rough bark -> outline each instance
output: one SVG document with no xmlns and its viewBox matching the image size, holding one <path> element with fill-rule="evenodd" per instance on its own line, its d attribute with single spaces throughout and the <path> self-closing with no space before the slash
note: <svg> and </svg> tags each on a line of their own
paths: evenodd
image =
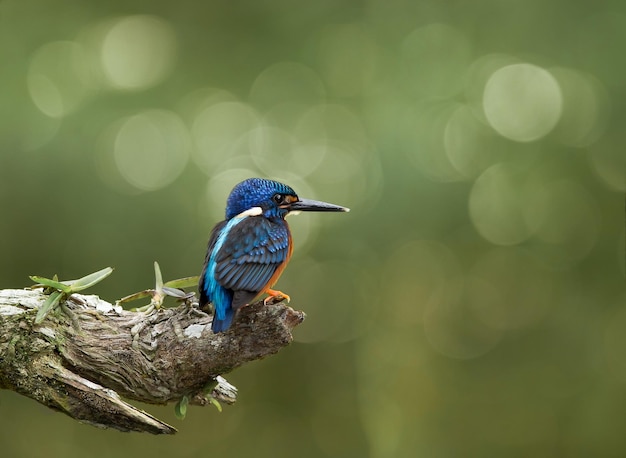
<svg viewBox="0 0 626 458">
<path fill-rule="evenodd" d="M 74 294 L 39 325 L 32 324 L 37 310 L 47 296 L 40 290 L 0 290 L 0 388 L 13 390 L 83 422 L 124 431 L 142 431 L 158 434 L 172 434 L 176 429 L 123 401 L 120 397 L 152 404 L 164 404 L 187 397 L 190 404 L 205 405 L 209 403 L 206 392 L 219 401 L 230 404 L 236 400 L 236 389 L 220 376 L 245 363 L 275 353 L 292 341 L 291 330 L 303 321 L 304 314 L 280 303 L 264 305 L 257 303 L 241 309 L 231 329 L 227 333 L 215 334 L 210 330 L 211 316 L 189 305 L 157 310 L 149 313 L 127 311 L 102 300 L 98 296 Z"/>
</svg>

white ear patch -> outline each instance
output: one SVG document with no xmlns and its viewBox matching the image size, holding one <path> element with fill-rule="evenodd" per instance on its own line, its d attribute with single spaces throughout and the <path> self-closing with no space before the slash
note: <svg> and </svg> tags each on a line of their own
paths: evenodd
<svg viewBox="0 0 626 458">
<path fill-rule="evenodd" d="M 243 218 L 249 216 L 259 216 L 263 214 L 263 211 L 261 207 L 253 207 L 241 213 L 236 216 L 238 218 Z"/>
</svg>

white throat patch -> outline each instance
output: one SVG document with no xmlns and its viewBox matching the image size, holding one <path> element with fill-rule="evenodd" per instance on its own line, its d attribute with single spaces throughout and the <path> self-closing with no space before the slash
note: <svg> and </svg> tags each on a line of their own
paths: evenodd
<svg viewBox="0 0 626 458">
<path fill-rule="evenodd" d="M 237 215 L 236 218 L 243 218 L 249 216 L 259 216 L 263 214 L 263 211 L 261 207 L 253 207 Z"/>
</svg>

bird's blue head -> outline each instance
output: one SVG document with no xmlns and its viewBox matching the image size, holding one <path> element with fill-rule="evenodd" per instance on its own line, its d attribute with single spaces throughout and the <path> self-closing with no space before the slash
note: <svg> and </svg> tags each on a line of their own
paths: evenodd
<svg viewBox="0 0 626 458">
<path fill-rule="evenodd" d="M 298 200 L 296 193 L 291 187 L 275 181 L 259 178 L 251 178 L 241 182 L 235 186 L 228 197 L 226 211 L 226 219 L 230 219 L 242 213 L 255 207 L 262 208 L 264 216 L 281 216 L 278 199 L 273 196 L 288 196 L 294 200 Z M 285 215 L 289 210 L 284 210 Z"/>
<path fill-rule="evenodd" d="M 283 218 L 291 211 L 349 211 L 347 208 L 313 200 L 300 199 L 292 188 L 279 182 L 260 178 L 251 178 L 241 182 L 235 186 L 228 197 L 226 209 L 226 219 L 230 219 L 245 212 L 251 212 L 257 215 L 261 214 L 268 218 Z M 259 208 L 258 213 L 253 211 Z"/>
</svg>

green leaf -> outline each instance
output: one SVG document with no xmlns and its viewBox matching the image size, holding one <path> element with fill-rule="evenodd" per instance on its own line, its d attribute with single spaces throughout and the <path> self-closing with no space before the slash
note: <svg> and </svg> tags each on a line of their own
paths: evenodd
<svg viewBox="0 0 626 458">
<path fill-rule="evenodd" d="M 203 392 L 205 397 L 209 402 L 211 404 L 216 407 L 216 408 L 221 414 L 222 410 L 222 407 L 218 400 L 212 396 L 211 392 L 212 393 L 214 389 L 218 384 L 218 379 L 213 379 L 207 383 L 203 388 Z"/>
<path fill-rule="evenodd" d="M 75 292 L 81 291 L 90 287 L 101 281 L 113 272 L 112 268 L 108 267 L 76 280 L 64 281 L 60 282 L 55 274 L 54 279 L 36 276 L 30 276 L 30 279 L 37 283 L 37 286 L 44 286 L 55 290 L 49 296 L 39 309 L 35 318 L 34 323 L 39 324 L 43 321 L 50 311 L 56 307 L 65 297 Z"/>
<path fill-rule="evenodd" d="M 71 293 L 71 287 L 68 285 L 58 281 L 49 279 L 44 277 L 34 276 L 30 276 L 29 278 L 38 284 L 66 293 Z"/>
<path fill-rule="evenodd" d="M 54 291 L 46 300 L 38 310 L 36 317 L 34 321 L 35 324 L 40 324 L 45 318 L 52 309 L 57 306 L 64 294 L 63 292 L 58 291 Z"/>
<path fill-rule="evenodd" d="M 63 283 L 70 285 L 71 289 L 71 292 L 76 292 L 84 290 L 98 283 L 110 275 L 113 271 L 112 267 L 108 267 L 88 275 L 79 279 L 75 280 L 68 281 Z"/>
<path fill-rule="evenodd" d="M 157 292 L 161 292 L 163 285 L 163 281 L 161 272 L 159 264 L 155 260 L 154 264 L 156 283 L 156 288 Z"/>
<path fill-rule="evenodd" d="M 222 410 L 222 407 L 218 400 L 211 396 L 209 396 L 208 399 L 210 403 L 211 404 L 215 406 L 219 413 L 220 412 L 221 414 Z"/>
<path fill-rule="evenodd" d="M 186 277 L 179 279 L 172 280 L 165 283 L 164 286 L 180 289 L 190 287 L 196 287 L 199 281 L 199 276 L 193 276 L 191 277 Z"/>
<path fill-rule="evenodd" d="M 154 290 L 144 290 L 124 297 L 116 301 L 117 304 L 120 304 L 137 300 L 153 296 L 155 292 Z"/>
<path fill-rule="evenodd" d="M 189 400 L 188 396 L 184 395 L 183 396 L 180 400 L 179 400 L 175 406 L 175 414 L 178 419 L 182 420 L 185 418 L 189 401 Z"/>
<path fill-rule="evenodd" d="M 173 297 L 179 299 L 185 299 L 193 297 L 194 293 L 187 293 L 179 289 L 165 286 L 163 286 L 162 291 L 165 295 Z"/>
</svg>

